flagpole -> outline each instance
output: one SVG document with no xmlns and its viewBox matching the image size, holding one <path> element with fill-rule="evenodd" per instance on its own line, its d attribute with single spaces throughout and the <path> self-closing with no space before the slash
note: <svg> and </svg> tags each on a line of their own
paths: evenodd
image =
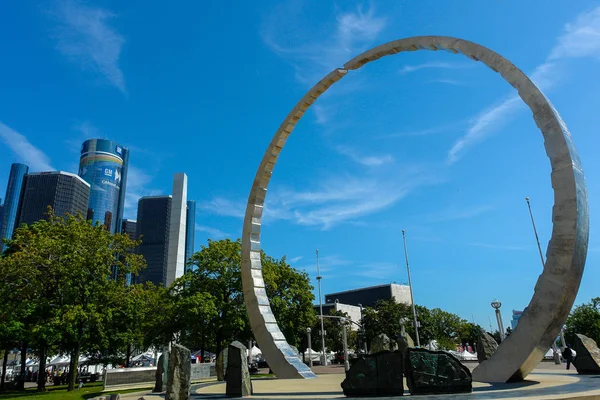
<svg viewBox="0 0 600 400">
<path fill-rule="evenodd" d="M 319 257 L 319 251 L 317 248 L 316 253 L 317 272 L 318 290 L 320 310 L 320 318 L 322 346 L 323 358 L 322 365 L 326 366 L 327 362 L 325 346 L 325 337 L 323 312 L 323 308 L 321 290 L 321 280 L 322 278 L 320 274 Z"/>
<path fill-rule="evenodd" d="M 545 263 L 540 243 L 535 223 L 530 204 L 530 200 L 529 197 L 526 197 L 526 200 L 528 207 L 533 228 L 538 248 L 541 261 L 543 268 L 545 265 Z"/>
<path fill-rule="evenodd" d="M 413 312 L 414 324 L 417 347 L 420 347 L 420 341 L 418 329 L 418 322 L 413 293 L 412 283 L 411 278 L 409 264 L 407 248 L 406 241 L 405 232 L 406 231 L 402 230 L 402 234 L 404 247 L 405 255 L 407 270 L 409 284 L 411 297 L 412 310 Z"/>
</svg>

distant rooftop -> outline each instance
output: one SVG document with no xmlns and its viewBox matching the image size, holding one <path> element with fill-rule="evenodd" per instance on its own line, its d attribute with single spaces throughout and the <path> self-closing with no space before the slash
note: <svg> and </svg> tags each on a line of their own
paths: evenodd
<svg viewBox="0 0 600 400">
<path fill-rule="evenodd" d="M 339 294 L 355 292 L 367 290 L 380 288 L 394 286 L 392 285 L 399 286 L 409 286 L 407 285 L 403 285 L 395 283 L 388 283 L 390 284 L 385 284 L 366 287 L 354 289 L 347 290 L 333 293 L 329 293 L 325 295 L 327 296 L 331 296 Z"/>
</svg>

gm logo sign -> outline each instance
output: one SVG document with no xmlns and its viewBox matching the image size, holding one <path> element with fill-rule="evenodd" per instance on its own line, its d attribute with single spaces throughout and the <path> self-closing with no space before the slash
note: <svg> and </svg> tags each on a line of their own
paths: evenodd
<svg viewBox="0 0 600 400">
<path fill-rule="evenodd" d="M 116 152 L 121 155 L 122 153 L 122 147 L 118 146 L 116 148 Z"/>
</svg>

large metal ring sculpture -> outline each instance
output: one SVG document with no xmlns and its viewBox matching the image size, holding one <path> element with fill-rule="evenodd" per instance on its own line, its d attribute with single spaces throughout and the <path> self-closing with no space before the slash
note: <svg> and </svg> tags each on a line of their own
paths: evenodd
<svg viewBox="0 0 600 400">
<path fill-rule="evenodd" d="M 475 61 L 481 61 L 500 75 L 517 90 L 520 97 L 531 109 L 536 124 L 542 132 L 546 152 L 552 168 L 551 180 L 554 191 L 553 228 L 546 255 L 547 259 L 543 272 L 539 277 L 529 306 L 525 309 L 515 330 L 498 348 L 496 353 L 473 371 L 473 380 L 488 382 L 520 381 L 533 370 L 557 336 L 569 313 L 579 288 L 587 252 L 589 230 L 587 191 L 579 159 L 566 126 L 550 102 L 525 74 L 504 57 L 478 44 L 455 38 L 439 36 L 420 36 L 389 42 L 363 53 L 345 64 L 343 69 L 335 69 L 314 86 L 294 107 L 275 134 L 259 166 L 249 197 L 244 222 L 242 242 L 242 274 L 245 303 L 253 332 L 270 367 L 279 378 L 311 378 L 316 376 L 298 358 L 286 341 L 271 310 L 262 275 L 260 253 L 261 218 L 268 185 L 279 155 L 294 127 L 316 99 L 350 70 L 355 70 L 382 57 L 400 52 L 422 50 L 445 50 L 456 54 L 461 53 Z"/>
</svg>

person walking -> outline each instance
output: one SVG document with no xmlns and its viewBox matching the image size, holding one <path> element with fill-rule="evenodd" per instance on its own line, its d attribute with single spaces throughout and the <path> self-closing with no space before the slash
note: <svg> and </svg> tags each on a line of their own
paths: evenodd
<svg viewBox="0 0 600 400">
<path fill-rule="evenodd" d="M 573 352 L 571 348 L 571 346 L 569 343 L 563 352 L 563 357 L 566 361 L 567 365 L 566 364 L 566 369 L 569 370 L 573 359 Z"/>
</svg>

